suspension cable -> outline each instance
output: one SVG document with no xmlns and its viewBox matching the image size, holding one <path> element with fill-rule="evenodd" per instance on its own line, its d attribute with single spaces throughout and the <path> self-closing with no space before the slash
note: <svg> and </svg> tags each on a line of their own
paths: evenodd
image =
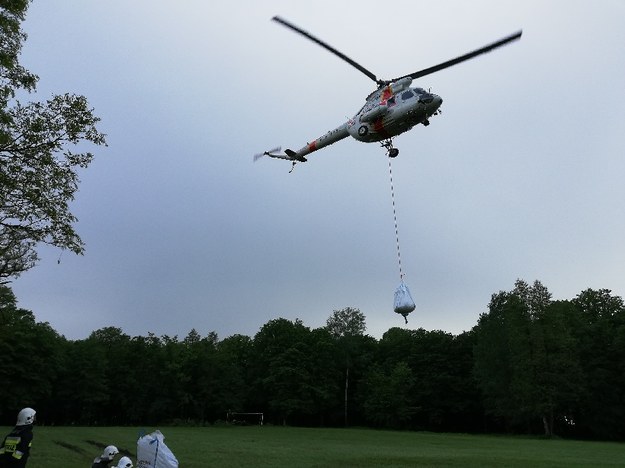
<svg viewBox="0 0 625 468">
<path fill-rule="evenodd" d="M 400 276 L 400 280 L 403 281 L 403 275 L 401 259 L 400 247 L 398 227 L 394 191 L 393 178 L 392 174 L 391 157 L 388 157 L 391 195 L 392 204 L 394 221 L 396 238 L 396 242 L 398 262 L 399 272 Z"/>
</svg>

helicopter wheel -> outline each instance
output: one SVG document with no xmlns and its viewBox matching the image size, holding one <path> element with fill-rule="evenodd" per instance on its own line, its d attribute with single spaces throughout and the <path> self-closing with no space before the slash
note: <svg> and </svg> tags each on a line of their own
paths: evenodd
<svg viewBox="0 0 625 468">
<path fill-rule="evenodd" d="M 392 137 L 388 139 L 384 140 L 381 142 L 381 146 L 385 148 L 387 150 L 387 154 L 390 158 L 394 158 L 398 156 L 399 152 L 399 149 L 395 148 L 393 145 Z"/>
</svg>

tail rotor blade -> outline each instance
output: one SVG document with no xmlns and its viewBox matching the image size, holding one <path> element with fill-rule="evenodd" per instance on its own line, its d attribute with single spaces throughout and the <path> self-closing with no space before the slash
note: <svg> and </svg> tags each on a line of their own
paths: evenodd
<svg viewBox="0 0 625 468">
<path fill-rule="evenodd" d="M 264 156 L 271 156 L 274 154 L 272 153 L 277 153 L 281 151 L 281 147 L 279 146 L 267 151 L 260 153 L 255 154 L 253 158 L 254 162 L 256 162 L 256 161 Z"/>
</svg>

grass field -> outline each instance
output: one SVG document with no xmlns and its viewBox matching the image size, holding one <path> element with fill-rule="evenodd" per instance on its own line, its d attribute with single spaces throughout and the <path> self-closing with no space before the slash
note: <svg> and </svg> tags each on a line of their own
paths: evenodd
<svg viewBox="0 0 625 468">
<path fill-rule="evenodd" d="M 495 436 L 479 436 L 460 434 L 441 434 L 418 432 L 379 431 L 363 429 L 324 429 L 259 426 L 218 426 L 212 427 L 161 427 L 166 443 L 177 457 L 182 468 L 227 467 L 421 467 L 596 467 L 625 466 L 625 444 Z M 35 437 L 28 466 L 32 468 L 87 468 L 105 445 L 113 444 L 136 461 L 136 440 L 141 429 L 124 427 L 43 427 L 35 426 Z M 11 428 L 1 426 L 2 434 L 8 433 Z"/>
</svg>

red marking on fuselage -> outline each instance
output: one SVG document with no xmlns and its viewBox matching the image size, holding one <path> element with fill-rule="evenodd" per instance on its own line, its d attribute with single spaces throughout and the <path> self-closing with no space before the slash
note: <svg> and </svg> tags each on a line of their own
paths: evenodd
<svg viewBox="0 0 625 468">
<path fill-rule="evenodd" d="M 383 89 L 381 100 L 381 104 L 385 104 L 387 100 L 393 96 L 393 94 L 390 85 Z"/>
<path fill-rule="evenodd" d="M 373 122 L 374 132 L 378 133 L 384 137 L 388 136 L 388 135 L 385 128 L 384 127 L 383 119 L 384 118 L 380 117 Z"/>
<path fill-rule="evenodd" d="M 317 140 L 316 140 L 311 143 L 309 143 L 308 148 L 311 153 L 317 149 Z"/>
</svg>

